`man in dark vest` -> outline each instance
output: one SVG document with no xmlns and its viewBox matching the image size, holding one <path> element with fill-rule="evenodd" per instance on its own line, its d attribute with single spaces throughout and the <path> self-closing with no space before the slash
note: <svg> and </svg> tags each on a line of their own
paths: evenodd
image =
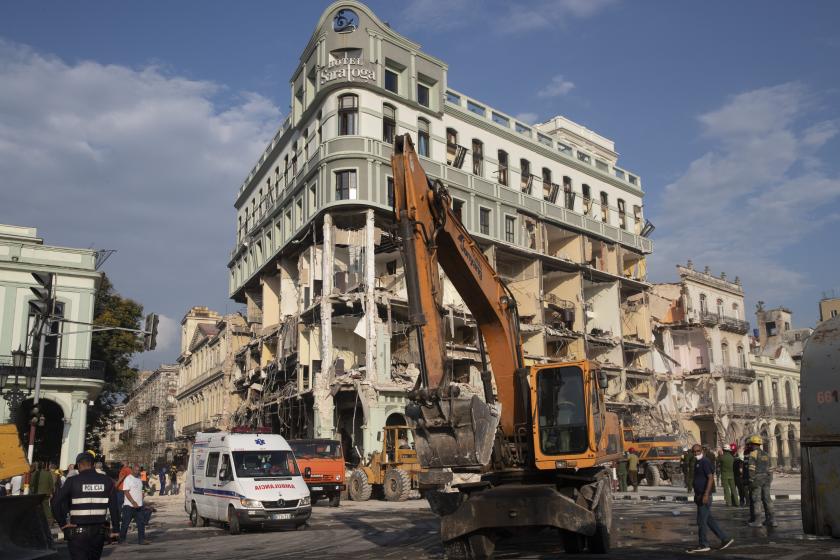
<svg viewBox="0 0 840 560">
<path fill-rule="evenodd" d="M 79 474 L 68 479 L 58 492 L 53 503 L 53 515 L 64 532 L 71 560 L 98 560 L 101 556 L 106 537 L 106 522 L 110 510 L 111 530 L 111 538 L 116 538 L 119 528 L 119 514 L 114 481 L 106 475 L 98 473 L 93 469 L 94 457 L 86 452 L 78 455 L 76 459 Z"/>
<path fill-rule="evenodd" d="M 768 527 L 775 527 L 779 524 L 775 523 L 770 492 L 770 488 L 772 481 L 772 472 L 770 472 L 770 459 L 768 453 L 762 449 L 763 440 L 761 436 L 755 435 L 749 438 L 752 450 L 749 454 L 748 467 L 751 500 L 753 505 L 749 526 L 754 527 L 760 527 L 764 524 Z M 765 520 L 763 524 L 757 520 L 756 511 L 759 499 L 764 507 Z"/>
</svg>

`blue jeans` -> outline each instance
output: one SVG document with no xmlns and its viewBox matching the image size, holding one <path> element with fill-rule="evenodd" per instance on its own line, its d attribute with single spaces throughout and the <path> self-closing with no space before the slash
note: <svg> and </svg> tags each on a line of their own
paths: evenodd
<svg viewBox="0 0 840 560">
<path fill-rule="evenodd" d="M 144 540 L 145 530 L 146 516 L 141 508 L 134 508 L 129 505 L 124 505 L 122 509 L 120 528 L 120 542 L 125 542 L 126 540 L 128 529 L 133 518 L 137 526 L 138 536 L 138 543 L 142 544 Z"/>
<path fill-rule="evenodd" d="M 707 538 L 707 527 L 720 539 L 721 543 L 727 542 L 729 538 L 723 531 L 712 516 L 711 509 L 711 495 L 709 499 L 709 504 L 705 505 L 701 503 L 697 503 L 697 519 L 699 542 L 700 547 L 708 547 L 709 545 Z"/>
</svg>

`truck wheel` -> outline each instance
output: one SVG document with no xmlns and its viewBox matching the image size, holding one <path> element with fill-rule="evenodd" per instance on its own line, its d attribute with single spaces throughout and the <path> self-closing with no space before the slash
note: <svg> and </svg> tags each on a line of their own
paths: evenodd
<svg viewBox="0 0 840 560">
<path fill-rule="evenodd" d="M 384 496 L 386 501 L 403 501 L 407 500 L 411 489 L 411 479 L 409 473 L 403 470 L 396 468 L 388 470 L 385 477 L 383 487 Z"/>
<path fill-rule="evenodd" d="M 366 501 L 371 498 L 372 488 L 368 480 L 367 474 L 361 469 L 354 469 L 351 474 L 348 486 L 349 486 L 348 492 L 351 500 L 356 501 Z"/>
<path fill-rule="evenodd" d="M 228 511 L 228 524 L 229 534 L 234 535 L 240 534 L 241 530 L 239 519 L 233 506 L 229 506 Z"/>
<path fill-rule="evenodd" d="M 444 553 L 444 560 L 469 560 L 473 557 L 470 550 L 468 538 L 464 537 L 443 543 Z"/>
<path fill-rule="evenodd" d="M 612 523 L 612 497 L 609 482 L 603 482 L 602 492 L 599 499 L 595 513 L 596 521 L 596 530 L 594 535 L 586 538 L 588 551 L 595 554 L 608 554 L 610 550 L 610 530 Z"/>
<path fill-rule="evenodd" d="M 329 501 L 328 502 L 330 507 L 339 507 L 340 503 L 341 496 L 340 493 L 336 493 L 329 497 Z"/>
<path fill-rule="evenodd" d="M 581 553 L 584 549 L 586 544 L 586 540 L 585 536 L 574 532 L 565 531 L 562 535 L 562 540 L 564 551 L 569 554 L 574 554 Z"/>
<path fill-rule="evenodd" d="M 590 537 L 587 537 L 587 547 L 590 553 L 599 554 L 608 554 L 610 550 L 610 535 L 607 526 L 600 523 L 596 524 L 596 531 L 594 535 Z"/>
<path fill-rule="evenodd" d="M 650 464 L 646 466 L 645 475 L 646 480 L 649 487 L 653 487 L 661 485 L 661 475 L 657 466 Z"/>
<path fill-rule="evenodd" d="M 197 509 L 195 502 L 193 502 L 191 506 L 190 515 L 190 522 L 192 527 L 199 527 L 197 526 L 205 527 L 209 525 L 209 521 L 205 518 L 199 515 Z"/>
</svg>

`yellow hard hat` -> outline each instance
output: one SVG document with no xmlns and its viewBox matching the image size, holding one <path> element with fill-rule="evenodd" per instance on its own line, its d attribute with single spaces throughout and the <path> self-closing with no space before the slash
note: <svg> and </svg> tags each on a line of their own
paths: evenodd
<svg viewBox="0 0 840 560">
<path fill-rule="evenodd" d="M 762 445 L 763 443 L 762 437 L 758 435 L 754 435 L 749 438 L 748 443 L 753 444 Z"/>
</svg>

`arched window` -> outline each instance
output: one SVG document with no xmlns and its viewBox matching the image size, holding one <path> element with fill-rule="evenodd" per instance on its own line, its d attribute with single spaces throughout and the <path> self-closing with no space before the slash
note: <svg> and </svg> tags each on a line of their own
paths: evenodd
<svg viewBox="0 0 840 560">
<path fill-rule="evenodd" d="M 532 180 L 530 166 L 530 162 L 525 159 L 520 159 L 521 183 L 521 190 L 527 194 L 531 194 L 531 188 Z"/>
<path fill-rule="evenodd" d="M 735 319 L 740 319 L 740 314 L 739 305 L 736 303 L 732 303 L 732 317 Z"/>
<path fill-rule="evenodd" d="M 338 102 L 338 135 L 354 135 L 358 134 L 358 96 L 353 94 L 346 94 L 339 97 Z"/>
<path fill-rule="evenodd" d="M 701 293 L 699 297 L 700 303 L 700 313 L 702 314 L 706 314 L 707 312 L 707 299 L 705 294 Z"/>
<path fill-rule="evenodd" d="M 608 194 L 605 192 L 600 193 L 601 216 L 603 223 L 609 223 L 609 215 Z"/>
<path fill-rule="evenodd" d="M 621 229 L 627 229 L 626 216 L 626 210 L 625 201 L 622 199 L 618 199 L 617 201 L 619 221 L 619 225 Z"/>
<path fill-rule="evenodd" d="M 725 367 L 730 365 L 729 356 L 729 348 L 728 343 L 724 342 L 721 345 L 721 351 L 722 363 Z"/>
<path fill-rule="evenodd" d="M 419 117 L 418 122 L 418 154 L 425 157 L 430 157 L 430 121 Z"/>
<path fill-rule="evenodd" d="M 499 184 L 507 186 L 508 184 L 508 153 L 503 150 L 498 150 L 497 156 L 498 160 L 498 180 Z"/>
<path fill-rule="evenodd" d="M 724 313 L 724 303 L 722 299 L 717 299 L 716 306 L 716 311 L 718 315 L 722 317 Z"/>
<path fill-rule="evenodd" d="M 458 134 L 456 130 L 451 128 L 447 128 L 446 132 L 447 164 L 461 169 L 465 157 L 466 149 L 458 144 Z"/>
<path fill-rule="evenodd" d="M 387 104 L 383 104 L 383 141 L 390 144 L 394 144 L 394 139 L 396 135 L 396 109 L 394 106 Z"/>
<path fill-rule="evenodd" d="M 483 172 L 483 143 L 477 139 L 472 139 L 472 152 L 473 174 L 478 176 L 482 176 Z"/>
<path fill-rule="evenodd" d="M 593 203 L 592 205 L 591 189 L 588 184 L 582 184 L 582 194 L 584 210 L 584 214 L 591 215 L 592 211 Z"/>
<path fill-rule="evenodd" d="M 550 169 L 544 167 L 542 171 L 543 199 L 550 202 L 555 202 L 557 194 L 553 187 L 552 180 L 552 174 Z"/>
<path fill-rule="evenodd" d="M 792 394 L 792 390 L 790 381 L 786 381 L 785 386 L 786 406 L 790 409 L 794 408 L 794 403 Z"/>
<path fill-rule="evenodd" d="M 572 181 L 570 177 L 564 175 L 563 179 L 564 203 L 565 208 L 570 210 L 574 210 L 574 199 L 575 199 L 572 185 Z"/>
<path fill-rule="evenodd" d="M 745 369 L 747 368 L 746 355 L 744 351 L 744 347 L 740 343 L 737 347 L 738 361 L 738 366 Z"/>
</svg>

